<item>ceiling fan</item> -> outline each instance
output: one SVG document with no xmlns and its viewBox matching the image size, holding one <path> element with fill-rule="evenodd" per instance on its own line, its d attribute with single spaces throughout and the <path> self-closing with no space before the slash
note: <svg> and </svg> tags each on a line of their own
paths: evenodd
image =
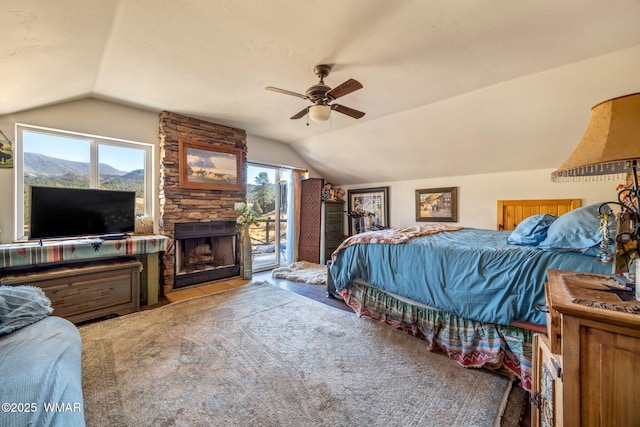
<svg viewBox="0 0 640 427">
<path fill-rule="evenodd" d="M 293 119 L 299 119 L 303 117 L 308 113 L 310 118 L 315 121 L 325 121 L 329 119 L 332 110 L 349 116 L 356 119 L 363 117 L 366 113 L 338 104 L 332 104 L 333 101 L 339 98 L 362 88 L 362 84 L 354 79 L 350 79 L 332 89 L 324 83 L 324 79 L 328 76 L 332 68 L 331 64 L 322 64 L 314 66 L 314 72 L 320 81 L 306 90 L 305 94 L 301 94 L 294 92 L 270 86 L 264 89 L 297 97 L 310 101 L 313 105 L 305 108 L 290 118 Z"/>
</svg>

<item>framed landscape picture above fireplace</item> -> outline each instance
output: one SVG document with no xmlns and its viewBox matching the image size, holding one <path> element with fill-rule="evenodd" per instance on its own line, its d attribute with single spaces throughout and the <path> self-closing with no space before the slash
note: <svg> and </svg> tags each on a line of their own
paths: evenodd
<svg viewBox="0 0 640 427">
<path fill-rule="evenodd" d="M 241 191 L 243 185 L 242 150 L 230 147 L 225 147 L 199 142 L 184 140 L 179 140 L 179 183 L 182 188 L 217 190 L 236 190 Z"/>
</svg>

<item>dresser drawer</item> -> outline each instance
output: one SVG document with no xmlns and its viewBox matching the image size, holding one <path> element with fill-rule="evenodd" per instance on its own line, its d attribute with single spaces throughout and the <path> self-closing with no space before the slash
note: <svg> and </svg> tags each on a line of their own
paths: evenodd
<svg viewBox="0 0 640 427">
<path fill-rule="evenodd" d="M 71 277 L 33 283 L 37 286 L 41 286 L 50 299 L 56 315 L 77 321 L 91 318 L 95 312 L 118 313 L 125 307 L 124 312 L 135 311 L 134 305 L 139 295 L 134 295 L 132 291 L 132 284 L 131 271 L 117 270 L 102 274 L 94 274 L 81 277 Z M 137 274 L 141 269 L 138 268 L 132 271 Z"/>
<path fill-rule="evenodd" d="M 335 234 L 342 235 L 343 231 L 343 223 L 339 222 L 334 221 L 334 222 L 327 221 L 325 227 L 325 233 L 328 234 Z"/>
<path fill-rule="evenodd" d="M 63 267 L 46 268 L 42 271 L 29 274 L 23 273 L 12 275 L 5 275 L 1 281 L 2 285 L 30 285 L 40 287 L 51 301 L 51 305 L 54 310 L 53 315 L 63 317 L 75 323 L 110 315 L 123 315 L 140 310 L 140 272 L 142 268 L 142 263 L 136 261 L 126 262 L 113 262 L 103 261 Z"/>
</svg>

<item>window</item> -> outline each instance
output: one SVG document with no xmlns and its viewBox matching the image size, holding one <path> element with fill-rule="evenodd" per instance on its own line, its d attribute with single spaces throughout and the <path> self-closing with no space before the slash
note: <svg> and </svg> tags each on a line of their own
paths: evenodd
<svg viewBox="0 0 640 427">
<path fill-rule="evenodd" d="M 153 195 L 152 186 L 153 168 L 152 164 L 153 144 L 143 143 L 24 125 L 18 125 L 17 140 L 15 155 L 16 178 L 17 234 L 23 229 L 23 235 L 28 235 L 29 215 L 28 197 L 30 185 L 38 185 L 64 187 L 84 187 L 136 191 L 136 216 L 153 217 Z"/>
</svg>

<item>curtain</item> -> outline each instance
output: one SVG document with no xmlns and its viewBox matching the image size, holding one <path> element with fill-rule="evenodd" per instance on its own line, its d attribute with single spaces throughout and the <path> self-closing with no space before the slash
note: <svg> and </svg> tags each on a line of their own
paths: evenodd
<svg viewBox="0 0 640 427">
<path fill-rule="evenodd" d="M 301 181 L 307 176 L 307 171 L 295 169 L 293 171 L 292 185 L 290 193 L 290 200 L 288 206 L 287 218 L 291 220 L 287 220 L 287 236 L 291 236 L 287 243 L 287 259 L 289 263 L 297 262 L 298 258 L 299 231 L 301 202 Z"/>
</svg>

